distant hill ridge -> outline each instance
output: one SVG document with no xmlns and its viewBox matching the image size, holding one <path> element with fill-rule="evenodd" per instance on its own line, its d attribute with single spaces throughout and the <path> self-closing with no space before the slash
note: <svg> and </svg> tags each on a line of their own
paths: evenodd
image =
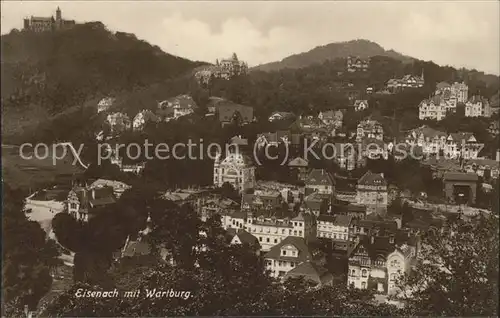
<svg viewBox="0 0 500 318">
<path fill-rule="evenodd" d="M 385 50 L 383 47 L 376 43 L 365 39 L 359 39 L 350 41 L 331 43 L 323 46 L 319 46 L 307 52 L 291 55 L 278 62 L 273 62 L 256 66 L 251 70 L 274 71 L 286 68 L 302 68 L 317 63 L 321 63 L 339 58 L 346 58 L 349 56 L 358 56 L 362 58 L 368 58 L 374 56 L 385 56 L 406 62 L 410 62 L 414 60 L 412 57 L 406 56 L 393 50 Z"/>
</svg>

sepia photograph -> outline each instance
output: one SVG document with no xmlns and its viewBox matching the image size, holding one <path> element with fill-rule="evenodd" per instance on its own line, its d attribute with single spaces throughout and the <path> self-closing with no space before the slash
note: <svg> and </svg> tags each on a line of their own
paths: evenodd
<svg viewBox="0 0 500 318">
<path fill-rule="evenodd" d="M 127 1 L 123 0 L 49 1 L 1 0 L 1 85 L 2 249 L 1 318 L 90 317 L 497 317 L 499 302 L 500 128 L 500 2 L 496 0 L 472 1 L 415 1 L 393 0 L 367 1 Z"/>
</svg>

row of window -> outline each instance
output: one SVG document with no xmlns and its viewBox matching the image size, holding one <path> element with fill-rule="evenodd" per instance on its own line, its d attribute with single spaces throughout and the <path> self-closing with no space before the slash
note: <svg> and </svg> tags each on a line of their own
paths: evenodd
<svg viewBox="0 0 500 318">
<path fill-rule="evenodd" d="M 297 262 L 289 261 L 281 261 L 271 260 L 267 260 L 267 266 L 272 266 L 277 267 L 275 266 L 286 267 L 290 267 L 294 268 L 297 264 Z"/>
<path fill-rule="evenodd" d="M 320 232 L 318 236 L 327 238 L 325 237 L 336 239 L 341 239 L 346 240 L 348 239 L 348 235 L 346 234 L 338 234 L 338 236 L 335 232 L 332 237 L 332 233 L 328 233 Z"/>
</svg>

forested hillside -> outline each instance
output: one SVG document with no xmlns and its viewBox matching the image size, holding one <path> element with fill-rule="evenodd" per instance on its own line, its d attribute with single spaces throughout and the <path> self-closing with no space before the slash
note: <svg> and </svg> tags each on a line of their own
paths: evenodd
<svg viewBox="0 0 500 318">
<path fill-rule="evenodd" d="M 28 122 L 30 127 L 34 123 L 33 116 L 41 119 L 64 111 L 74 106 L 83 104 L 90 99 L 126 90 L 130 91 L 179 76 L 202 64 L 165 53 L 158 47 L 137 39 L 134 35 L 121 32 L 111 33 L 99 22 L 78 25 L 72 29 L 63 31 L 38 33 L 13 31 L 1 37 L 2 55 L 2 108 L 4 112 L 4 132 Z"/>
</svg>

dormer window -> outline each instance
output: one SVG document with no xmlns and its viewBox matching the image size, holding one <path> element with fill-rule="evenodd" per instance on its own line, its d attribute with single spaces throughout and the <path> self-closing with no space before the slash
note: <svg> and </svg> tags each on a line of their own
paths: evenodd
<svg viewBox="0 0 500 318">
<path fill-rule="evenodd" d="M 288 252 L 286 250 L 282 250 L 282 255 L 285 256 L 286 256 L 286 252 Z"/>
</svg>

